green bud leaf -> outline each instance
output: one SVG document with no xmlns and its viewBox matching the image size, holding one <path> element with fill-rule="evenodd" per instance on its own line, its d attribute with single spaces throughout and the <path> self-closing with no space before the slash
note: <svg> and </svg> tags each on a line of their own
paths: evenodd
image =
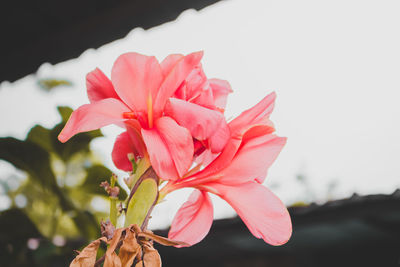
<svg viewBox="0 0 400 267">
<path fill-rule="evenodd" d="M 126 227 L 132 224 L 136 224 L 140 226 L 144 224 L 151 211 L 153 207 L 156 203 L 158 198 L 158 178 L 153 169 L 149 168 L 137 182 L 132 190 L 130 198 L 127 209 L 125 224 Z"/>
</svg>

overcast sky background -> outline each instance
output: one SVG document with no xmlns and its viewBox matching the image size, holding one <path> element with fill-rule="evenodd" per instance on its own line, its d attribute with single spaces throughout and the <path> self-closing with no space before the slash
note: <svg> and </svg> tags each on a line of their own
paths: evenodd
<svg viewBox="0 0 400 267">
<path fill-rule="evenodd" d="M 200 50 L 204 51 L 203 65 L 207 76 L 229 80 L 234 91 L 230 96 L 226 112 L 227 117 L 232 117 L 255 104 L 268 93 L 276 91 L 278 97 L 275 110 L 272 116 L 279 135 L 288 137 L 287 146 L 270 170 L 266 183 L 288 205 L 300 200 L 324 202 L 330 198 L 346 198 L 355 192 L 359 194 L 391 193 L 400 186 L 400 74 L 400 2 L 396 0 L 366 1 L 347 0 L 329 1 L 301 1 L 231 0 L 218 3 L 199 11 L 187 10 L 175 21 L 147 30 L 135 29 L 123 39 L 115 41 L 96 50 L 89 49 L 78 58 L 57 65 L 43 64 L 35 75 L 30 75 L 14 83 L 3 82 L 0 87 L 0 136 L 14 136 L 23 139 L 31 127 L 38 123 L 51 128 L 59 119 L 56 109 L 56 105 L 68 105 L 75 108 L 88 102 L 85 86 L 85 75 L 97 66 L 109 76 L 113 62 L 120 54 L 131 51 L 155 56 L 160 60 L 171 53 L 188 53 Z M 180 204 L 184 202 L 190 190 L 183 190 L 172 195 L 156 209 L 151 224 L 153 228 L 165 227 L 169 224 Z M 93 142 L 93 149 L 99 152 L 109 168 L 115 171 L 110 155 L 114 139 L 121 129 L 115 126 L 108 126 L 102 132 L 107 136 Z M 36 84 L 38 78 L 65 78 L 73 82 L 73 88 L 60 88 L 49 94 L 39 89 Z M 215 218 L 234 216 L 234 211 L 222 201 L 215 198 Z M 299 175 L 306 177 L 309 184 L 308 190 L 295 178 Z M 0 166 L 0 173 L 12 172 L 12 168 L 3 162 Z M 338 186 L 332 192 L 328 192 L 329 185 L 334 183 Z"/>
</svg>

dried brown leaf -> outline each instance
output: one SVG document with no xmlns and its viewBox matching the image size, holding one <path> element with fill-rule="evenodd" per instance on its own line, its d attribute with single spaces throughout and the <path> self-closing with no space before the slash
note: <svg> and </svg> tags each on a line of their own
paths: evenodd
<svg viewBox="0 0 400 267">
<path fill-rule="evenodd" d="M 109 241 L 109 246 L 106 252 L 105 261 L 103 266 L 106 267 L 121 267 L 122 265 L 120 258 L 119 258 L 115 252 L 115 248 L 116 249 L 121 238 L 122 232 L 126 229 L 122 228 L 120 228 L 115 230 L 113 238 Z"/>
<path fill-rule="evenodd" d="M 116 253 L 114 252 L 111 253 L 106 255 L 105 261 L 103 267 L 122 267 L 122 264 L 120 259 Z"/>
<path fill-rule="evenodd" d="M 156 235 L 151 232 L 140 232 L 139 234 L 138 232 L 138 237 L 146 238 L 149 239 L 153 240 L 158 243 L 165 246 L 178 246 L 176 245 L 185 246 L 189 246 L 187 243 L 179 241 L 175 241 L 161 236 Z"/>
<path fill-rule="evenodd" d="M 133 262 L 137 255 L 141 250 L 140 246 L 137 242 L 135 235 L 135 233 L 129 228 L 127 228 L 125 238 L 119 252 L 119 257 L 121 261 L 122 265 L 122 267 L 128 267 L 132 266 Z"/>
<path fill-rule="evenodd" d="M 143 246 L 144 255 L 143 258 L 142 265 L 138 265 L 141 266 L 143 266 L 143 262 L 145 267 L 161 267 L 161 258 L 157 250 L 152 247 L 154 246 L 148 245 L 147 244 Z"/>
<path fill-rule="evenodd" d="M 108 240 L 104 237 L 102 237 L 92 242 L 81 251 L 70 264 L 70 267 L 81 267 L 94 266 L 96 259 L 97 251 L 101 242 L 102 241 L 106 242 Z"/>
<path fill-rule="evenodd" d="M 137 234 L 141 232 L 141 228 L 136 224 L 131 224 L 133 225 L 130 225 L 129 229 L 132 229 L 136 234 L 137 232 Z"/>
</svg>

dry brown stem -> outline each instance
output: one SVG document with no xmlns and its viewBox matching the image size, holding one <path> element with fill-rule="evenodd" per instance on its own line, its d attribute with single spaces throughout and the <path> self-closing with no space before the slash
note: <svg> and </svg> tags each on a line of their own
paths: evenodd
<svg viewBox="0 0 400 267">
<path fill-rule="evenodd" d="M 138 225 L 131 225 L 130 227 L 115 229 L 111 238 L 102 237 L 94 241 L 82 250 L 71 263 L 70 267 L 85 267 L 100 266 L 104 260 L 104 267 L 131 267 L 136 258 L 136 267 L 161 267 L 161 259 L 159 253 L 153 246 L 153 241 L 166 246 L 183 246 L 188 244 L 171 240 L 167 238 L 156 235 L 150 231 L 142 231 Z M 96 255 L 101 241 L 102 241 L 108 244 L 108 248 L 105 254 L 96 261 Z M 110 231 L 106 234 L 110 235 Z"/>
</svg>

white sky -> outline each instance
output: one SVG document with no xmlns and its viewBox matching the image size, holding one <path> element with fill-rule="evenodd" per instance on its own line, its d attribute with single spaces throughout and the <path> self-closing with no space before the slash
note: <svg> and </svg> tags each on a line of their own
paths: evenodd
<svg viewBox="0 0 400 267">
<path fill-rule="evenodd" d="M 400 102 L 400 2 L 396 0 L 364 1 L 351 0 L 325 1 L 302 1 L 232 0 L 221 2 L 198 12 L 191 10 L 185 12 L 175 21 L 149 30 L 135 29 L 125 38 L 106 45 L 96 50 L 87 50 L 79 58 L 55 65 L 44 64 L 35 75 L 28 76 L 12 84 L 5 82 L 0 85 L 1 136 L 10 135 L 23 138 L 31 127 L 37 123 L 50 127 L 59 120 L 55 107 L 59 105 L 68 105 L 75 108 L 87 102 L 84 79 L 87 72 L 99 67 L 109 76 L 113 62 L 121 53 L 132 51 L 157 56 L 160 60 L 170 53 L 188 53 L 204 49 L 203 66 L 208 77 L 227 79 L 235 90 L 229 100 L 226 115 L 230 117 L 257 103 L 262 97 L 274 90 L 278 95 L 275 112 L 272 117 L 280 135 L 289 137 L 287 146 L 270 170 L 267 184 L 288 204 L 301 200 L 322 202 L 331 197 L 340 198 L 353 194 L 390 193 L 400 186 Z M 155 210 L 152 227 L 162 227 L 167 226 L 189 191 L 172 194 L 168 201 Z M 101 153 L 108 166 L 115 171 L 109 155 L 116 134 L 122 130 L 112 125 L 103 131 L 108 136 L 93 142 L 93 148 Z M 58 89 L 50 94 L 37 89 L 37 78 L 55 78 L 67 78 L 75 84 L 73 88 Z M 235 213 L 220 200 L 216 199 L 216 218 L 231 216 Z M 305 175 L 310 186 L 307 190 L 295 180 L 298 174 Z M 337 184 L 336 190 L 328 194 L 328 186 L 334 180 Z"/>
</svg>

